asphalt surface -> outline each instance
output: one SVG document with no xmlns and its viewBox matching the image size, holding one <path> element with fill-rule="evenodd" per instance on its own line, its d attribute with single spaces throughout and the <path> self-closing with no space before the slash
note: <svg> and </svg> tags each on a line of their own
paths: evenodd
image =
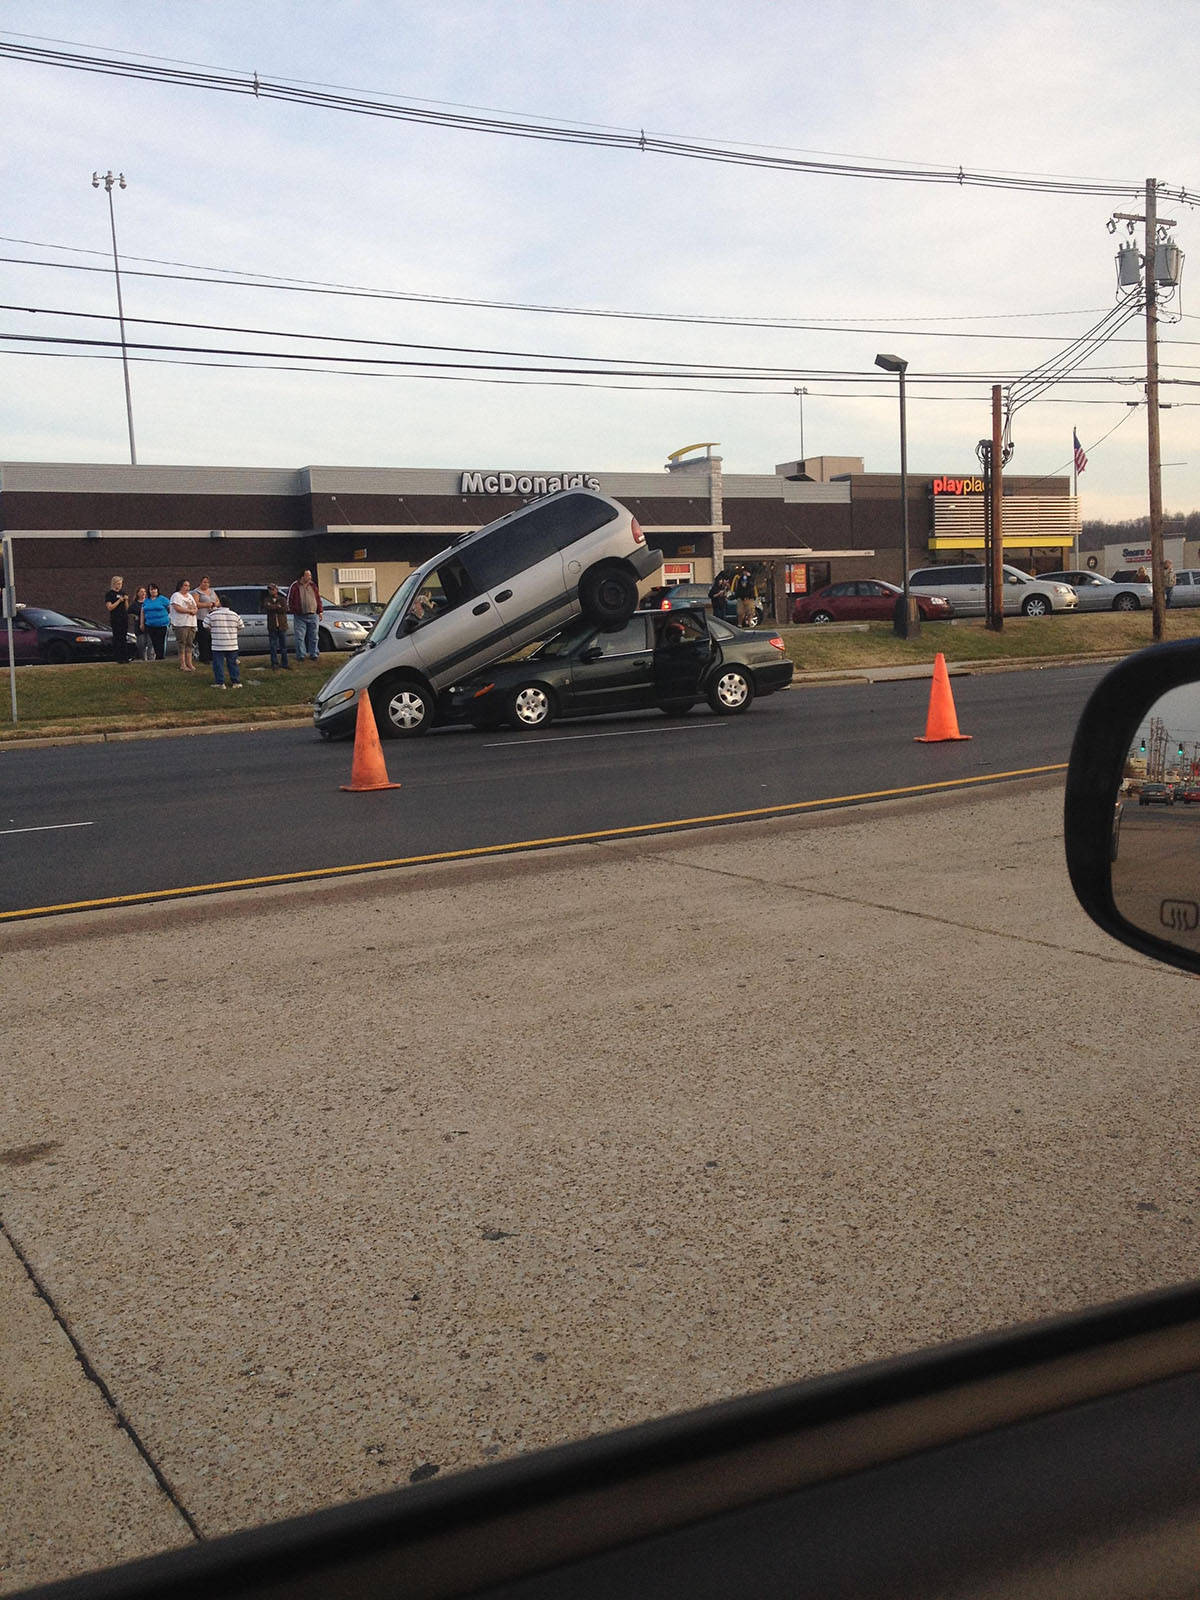
<svg viewBox="0 0 1200 1600">
<path fill-rule="evenodd" d="M 921 745 L 931 696 L 929 678 L 794 689 L 762 699 L 742 717 L 720 718 L 705 709 L 675 720 L 652 714 L 562 722 L 537 735 L 448 729 L 421 740 L 384 743 L 388 774 L 401 788 L 372 794 L 345 794 L 352 758 L 349 742 L 325 743 L 306 727 L 29 750 L 0 748 L 0 917 L 6 912 L 267 878 L 673 824 L 682 819 L 722 818 L 1065 763 L 1082 704 L 1107 667 L 1095 665 L 954 678 L 952 686 L 963 742 Z"/>
<path fill-rule="evenodd" d="M 0 928 L 0 1000 L 6 1020 L 6 1072 L 0 1076 L 0 1394 L 8 1430 L 0 1463 L 0 1589 L 22 1585 L 882 1356 L 1196 1276 L 1200 1223 L 1194 981 L 1124 950 L 1087 922 L 1071 896 L 1063 861 L 1059 776 L 800 817 L 20 923 Z"/>
</svg>

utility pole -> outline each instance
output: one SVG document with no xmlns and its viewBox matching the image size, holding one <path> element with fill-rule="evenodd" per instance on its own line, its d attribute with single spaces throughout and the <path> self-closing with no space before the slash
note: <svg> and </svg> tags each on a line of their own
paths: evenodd
<svg viewBox="0 0 1200 1600">
<path fill-rule="evenodd" d="M 987 620 L 987 629 L 997 632 L 1003 631 L 1003 601 L 1004 600 L 1002 490 L 1004 456 L 1002 442 L 1001 385 L 994 385 L 992 389 L 992 434 L 990 491 L 991 495 L 991 588 L 992 610 Z"/>
<path fill-rule="evenodd" d="M 1141 265 L 1145 304 L 1146 332 L 1146 382 L 1150 539 L 1153 592 L 1152 613 L 1152 633 L 1155 641 L 1161 641 L 1165 634 L 1165 588 L 1162 501 L 1157 322 L 1158 254 L 1159 230 L 1175 227 L 1174 220 L 1158 218 L 1156 203 L 1156 179 L 1146 180 L 1145 215 L 1114 213 L 1110 230 L 1119 219 L 1128 223 L 1131 233 L 1136 222 L 1145 224 L 1145 245 Z M 1169 275 L 1164 281 L 1170 283 L 1174 281 Z"/>
</svg>

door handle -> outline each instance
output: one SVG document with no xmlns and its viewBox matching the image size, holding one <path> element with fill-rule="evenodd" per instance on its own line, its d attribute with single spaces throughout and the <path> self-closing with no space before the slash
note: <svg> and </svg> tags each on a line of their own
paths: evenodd
<svg viewBox="0 0 1200 1600">
<path fill-rule="evenodd" d="M 486 601 L 477 605 L 472 608 L 472 614 L 477 615 L 483 615 L 490 609 L 489 605 Z"/>
<path fill-rule="evenodd" d="M 497 593 L 494 598 L 498 602 L 506 601 L 512 598 L 512 589 L 507 589 Z"/>
</svg>

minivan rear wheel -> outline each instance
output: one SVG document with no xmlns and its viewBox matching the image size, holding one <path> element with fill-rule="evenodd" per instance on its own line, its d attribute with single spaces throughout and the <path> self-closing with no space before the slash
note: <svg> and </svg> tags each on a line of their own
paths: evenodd
<svg viewBox="0 0 1200 1600">
<path fill-rule="evenodd" d="M 586 573 L 581 581 L 579 592 L 581 611 L 587 620 L 603 627 L 621 626 L 632 617 L 637 608 L 638 597 L 637 584 L 632 574 L 622 568 L 608 567 Z"/>
<path fill-rule="evenodd" d="M 394 680 L 390 683 L 376 684 L 371 691 L 371 700 L 377 726 L 382 737 L 399 738 L 420 736 L 429 732 L 434 722 L 435 707 L 432 694 L 423 684 L 410 680 Z"/>
</svg>

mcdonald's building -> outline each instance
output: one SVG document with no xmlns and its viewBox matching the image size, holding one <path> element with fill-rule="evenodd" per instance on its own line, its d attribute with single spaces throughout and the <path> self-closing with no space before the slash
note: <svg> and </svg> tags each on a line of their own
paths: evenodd
<svg viewBox="0 0 1200 1600">
<path fill-rule="evenodd" d="M 788 597 L 855 576 L 902 579 L 902 522 L 899 473 L 866 473 L 861 457 L 826 457 L 783 463 L 762 474 L 726 473 L 715 442 L 674 450 L 658 471 L 591 469 L 586 463 L 536 469 L 520 465 L 454 467 L 216 467 L 0 462 L 0 529 L 10 535 L 17 601 L 93 616 L 112 573 L 122 573 L 128 586 L 156 581 L 163 589 L 208 575 L 214 584 L 283 581 L 310 567 L 330 601 L 385 600 L 409 571 L 458 537 L 556 489 L 584 484 L 623 501 L 664 556 L 664 581 L 710 581 L 719 569 L 751 567 L 773 618 L 790 616 Z M 907 482 L 911 565 L 958 561 L 984 548 L 983 480 L 962 470 L 910 473 Z M 1030 572 L 1071 565 L 1077 546 L 1080 512 L 1067 477 L 1005 477 L 1002 524 L 1005 560 Z"/>
</svg>

